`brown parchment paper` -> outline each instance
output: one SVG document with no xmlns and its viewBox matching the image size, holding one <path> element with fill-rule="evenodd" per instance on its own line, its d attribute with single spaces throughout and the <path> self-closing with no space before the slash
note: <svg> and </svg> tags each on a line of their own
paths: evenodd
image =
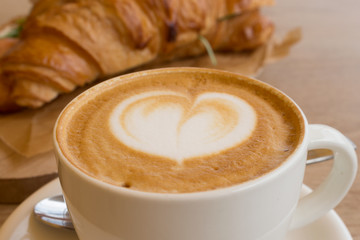
<svg viewBox="0 0 360 240">
<path fill-rule="evenodd" d="M 77 90 L 72 93 L 63 95 L 53 102 L 40 109 L 34 110 L 27 110 L 17 113 L 4 115 L 0 115 L 0 161 L 5 159 L 11 161 L 12 156 L 27 158 L 27 159 L 36 158 L 40 155 L 53 150 L 52 133 L 55 122 L 59 114 L 69 101 L 89 87 L 89 86 Z M 297 28 L 290 31 L 284 36 L 279 39 L 274 38 L 265 45 L 251 52 L 241 53 L 216 53 L 217 65 L 214 66 L 207 55 L 167 63 L 159 65 L 148 65 L 135 70 L 141 70 L 153 68 L 172 67 L 182 67 L 187 66 L 222 69 L 251 76 L 255 76 L 262 70 L 265 65 L 278 60 L 288 55 L 291 47 L 301 39 L 301 29 Z M 9 150 L 14 152 L 17 154 L 9 154 Z"/>
</svg>

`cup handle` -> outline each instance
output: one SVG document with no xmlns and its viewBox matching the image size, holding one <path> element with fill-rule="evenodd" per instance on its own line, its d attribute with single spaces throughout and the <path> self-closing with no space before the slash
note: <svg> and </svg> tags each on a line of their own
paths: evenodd
<svg viewBox="0 0 360 240">
<path fill-rule="evenodd" d="M 328 176 L 326 178 L 313 192 L 299 200 L 293 219 L 290 226 L 290 229 L 294 229 L 302 227 L 321 217 L 338 204 L 344 197 L 349 190 L 355 178 L 357 170 L 357 157 L 353 146 L 345 136 L 335 129 L 325 125 L 315 124 L 311 124 L 309 127 L 309 131 L 310 141 L 308 146 L 308 150 L 319 149 L 328 149 L 333 151 L 334 155 L 334 161 L 332 169 Z"/>
</svg>

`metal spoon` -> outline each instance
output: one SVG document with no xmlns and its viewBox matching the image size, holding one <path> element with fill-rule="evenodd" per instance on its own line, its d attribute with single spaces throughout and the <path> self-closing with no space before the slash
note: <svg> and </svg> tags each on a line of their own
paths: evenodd
<svg viewBox="0 0 360 240">
<path fill-rule="evenodd" d="M 37 203 L 34 208 L 34 214 L 37 219 L 44 223 L 53 227 L 69 229 L 74 230 L 74 227 L 69 213 L 66 204 L 64 200 L 63 195 L 58 195 L 52 197 L 46 198 Z M 307 160 L 306 165 L 308 165 L 325 161 L 333 159 L 335 157 L 332 155 L 328 155 Z M 350 142 L 353 146 L 356 151 L 357 145 L 349 139 Z"/>
<path fill-rule="evenodd" d="M 310 165 L 316 163 L 318 163 L 333 159 L 334 157 L 334 155 L 328 155 L 324 156 L 318 157 L 310 159 L 309 158 L 306 162 L 306 165 Z M 356 144 L 350 139 L 347 136 L 346 138 L 350 143 L 353 147 L 355 151 L 357 148 Z"/>
<path fill-rule="evenodd" d="M 34 214 L 37 219 L 44 223 L 53 227 L 60 228 L 64 228 L 74 230 L 74 227 L 69 213 L 66 204 L 64 200 L 63 195 L 56 195 L 42 200 L 35 205 L 34 210 Z"/>
</svg>

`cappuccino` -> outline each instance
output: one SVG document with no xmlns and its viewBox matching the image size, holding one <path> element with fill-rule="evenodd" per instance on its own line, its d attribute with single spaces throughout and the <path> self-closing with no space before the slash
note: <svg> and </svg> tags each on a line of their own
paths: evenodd
<svg viewBox="0 0 360 240">
<path fill-rule="evenodd" d="M 95 86 L 78 97 L 67 106 L 60 118 L 55 131 L 60 148 L 65 157 L 75 166 L 86 174 L 101 181 L 122 187 L 147 192 L 180 193 L 204 191 L 236 185 L 259 177 L 278 167 L 291 155 L 303 138 L 304 124 L 300 112 L 293 102 L 276 90 L 259 81 L 235 74 L 207 69 L 180 68 L 147 71 L 121 76 Z"/>
</svg>

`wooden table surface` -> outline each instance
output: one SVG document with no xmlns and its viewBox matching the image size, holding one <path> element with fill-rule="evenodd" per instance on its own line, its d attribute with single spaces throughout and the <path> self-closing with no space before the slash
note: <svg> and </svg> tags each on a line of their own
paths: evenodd
<svg viewBox="0 0 360 240">
<path fill-rule="evenodd" d="M 274 19 L 277 27 L 277 34 L 282 34 L 299 25 L 303 32 L 303 40 L 292 49 L 291 54 L 286 58 L 276 63 L 266 66 L 263 72 L 258 78 L 277 87 L 285 92 L 297 102 L 307 116 L 309 123 L 322 123 L 335 127 L 355 142 L 360 147 L 360 15 L 360 1 L 356 0 L 333 1 L 323 0 L 278 0 L 275 6 L 264 10 L 264 13 Z M 360 178 L 358 174 L 354 184 L 347 196 L 335 209 L 350 231 L 354 239 L 360 239 Z M 332 161 L 324 163 L 308 166 L 304 182 L 314 189 L 330 171 Z M 0 226 L 17 206 L 18 205 L 0 205 Z M 4 1 L 0 5 L 0 18 L 7 18 L 7 12 L 5 8 L 10 6 L 3 6 Z M 15 9 L 17 1 L 12 1 Z"/>
</svg>

